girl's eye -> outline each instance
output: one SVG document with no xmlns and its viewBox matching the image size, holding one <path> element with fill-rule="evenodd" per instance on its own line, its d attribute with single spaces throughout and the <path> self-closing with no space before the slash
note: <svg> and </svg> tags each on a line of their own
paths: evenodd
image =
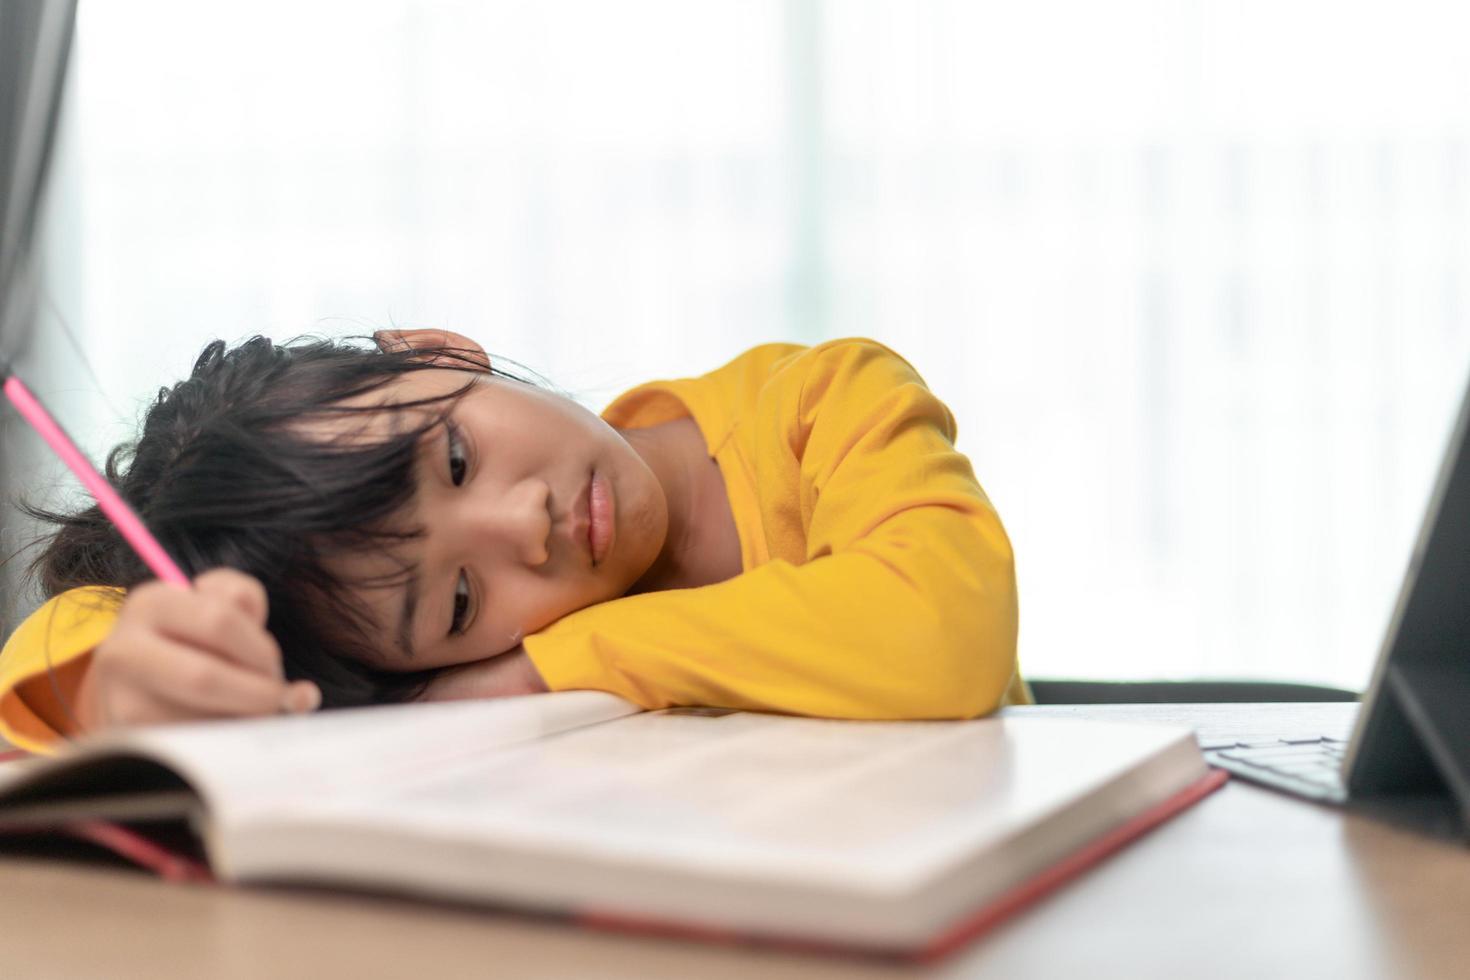
<svg viewBox="0 0 1470 980">
<path fill-rule="evenodd" d="M 458 635 L 464 632 L 466 619 L 469 610 L 470 598 L 469 586 L 465 574 L 462 569 L 457 580 L 454 601 L 450 635 Z"/>
<path fill-rule="evenodd" d="M 467 461 L 458 426 L 451 422 L 447 422 L 449 473 L 452 483 L 456 486 L 462 485 L 467 471 Z"/>
</svg>

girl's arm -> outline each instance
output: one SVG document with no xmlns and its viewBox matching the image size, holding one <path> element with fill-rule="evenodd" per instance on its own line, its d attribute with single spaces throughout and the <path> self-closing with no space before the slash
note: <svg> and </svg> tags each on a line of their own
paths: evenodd
<svg viewBox="0 0 1470 980">
<path fill-rule="evenodd" d="M 524 648 L 550 689 L 591 688 L 612 691 L 647 707 L 698 704 L 853 718 L 972 717 L 997 708 L 1016 674 L 1017 603 L 1011 544 L 965 457 L 953 448 L 953 418 L 904 361 L 877 344 L 834 347 L 804 381 L 796 420 L 779 437 L 798 449 L 799 472 L 788 503 L 805 515 L 807 561 L 773 560 L 718 585 L 629 597 L 577 612 L 526 638 Z"/>
<path fill-rule="evenodd" d="M 47 751 L 62 737 L 120 726 L 217 717 L 253 716 L 314 709 L 321 699 L 314 684 L 284 680 L 279 647 L 265 627 L 267 612 L 265 591 L 255 579 L 233 570 L 219 569 L 200 575 L 189 590 L 151 581 L 124 594 L 116 589 L 80 589 L 65 593 L 43 606 L 16 631 L 0 657 L 0 726 L 8 740 L 33 751 Z"/>
<path fill-rule="evenodd" d="M 519 695 L 547 692 L 548 688 L 520 645 L 511 650 L 490 658 L 443 669 L 436 673 L 419 699 L 425 701 L 460 700 Z"/>
</svg>

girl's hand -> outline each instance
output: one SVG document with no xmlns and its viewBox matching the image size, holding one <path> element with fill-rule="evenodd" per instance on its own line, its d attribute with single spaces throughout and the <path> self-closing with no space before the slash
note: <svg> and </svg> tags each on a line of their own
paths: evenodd
<svg viewBox="0 0 1470 980">
<path fill-rule="evenodd" d="M 279 645 L 266 629 L 267 603 L 264 587 L 252 577 L 231 569 L 217 569 L 199 576 L 188 590 L 156 581 L 129 590 L 114 629 L 96 649 L 78 690 L 76 717 L 85 732 L 119 726 L 209 718 L 258 716 L 314 710 L 321 702 L 320 690 L 311 681 L 285 682 Z"/>
<path fill-rule="evenodd" d="M 431 681 L 419 700 L 433 701 L 488 698 L 547 692 L 548 688 L 526 654 L 523 646 L 519 645 L 509 651 L 490 658 L 443 669 Z"/>
</svg>

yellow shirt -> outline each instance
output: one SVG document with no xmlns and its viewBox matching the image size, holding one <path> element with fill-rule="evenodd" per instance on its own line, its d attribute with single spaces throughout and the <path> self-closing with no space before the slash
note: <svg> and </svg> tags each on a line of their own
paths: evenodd
<svg viewBox="0 0 1470 980">
<path fill-rule="evenodd" d="M 524 640 L 526 650 L 551 689 L 593 688 L 611 691 L 649 708 L 691 703 L 847 718 L 950 718 L 982 715 L 1005 703 L 1029 701 L 1016 664 L 1017 602 L 1010 543 L 968 460 L 954 448 L 955 420 L 906 361 L 875 341 L 841 339 L 810 348 L 780 344 L 759 346 L 702 378 L 646 384 L 620 396 L 602 415 L 617 428 L 640 428 L 688 415 L 697 423 L 724 479 L 741 544 L 742 574 L 718 585 L 629 596 L 576 612 Z"/>
<path fill-rule="evenodd" d="M 1016 665 L 1017 605 L 1011 546 L 966 457 L 954 449 L 955 420 L 906 360 L 874 341 L 841 339 L 810 348 L 781 344 L 759 346 L 705 376 L 646 384 L 621 395 L 602 414 L 611 425 L 628 430 L 689 416 L 696 422 L 724 478 L 741 546 L 742 574 L 718 585 L 629 596 L 572 613 L 523 641 L 528 654 L 552 690 L 587 688 L 611 691 L 648 708 L 694 704 L 849 718 L 966 718 L 1029 699 Z M 15 632 L 0 655 L 0 733 L 25 748 L 42 749 L 65 724 L 43 679 L 48 659 L 53 669 L 79 660 L 105 636 L 115 616 L 112 594 L 76 589 L 46 603 Z M 54 673 L 57 688 L 70 695 L 81 665 Z"/>
</svg>

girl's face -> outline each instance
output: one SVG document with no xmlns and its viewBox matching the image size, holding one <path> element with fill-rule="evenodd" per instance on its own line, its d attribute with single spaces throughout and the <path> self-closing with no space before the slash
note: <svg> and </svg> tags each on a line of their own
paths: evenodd
<svg viewBox="0 0 1470 980">
<path fill-rule="evenodd" d="M 383 642 L 375 652 L 375 667 L 411 671 L 471 662 L 511 650 L 524 636 L 576 610 L 625 594 L 659 555 L 667 532 L 667 504 L 658 479 L 623 437 L 600 418 L 564 397 L 513 381 L 451 369 L 427 369 L 403 375 L 372 397 L 398 403 L 436 398 L 460 389 L 470 377 L 477 383 L 449 409 L 446 424 L 431 429 L 420 446 L 415 503 L 405 521 L 423 532 L 389 554 L 360 554 L 339 560 L 349 582 L 372 576 L 408 581 L 355 590 Z M 385 412 L 373 424 L 391 424 Z"/>
</svg>

